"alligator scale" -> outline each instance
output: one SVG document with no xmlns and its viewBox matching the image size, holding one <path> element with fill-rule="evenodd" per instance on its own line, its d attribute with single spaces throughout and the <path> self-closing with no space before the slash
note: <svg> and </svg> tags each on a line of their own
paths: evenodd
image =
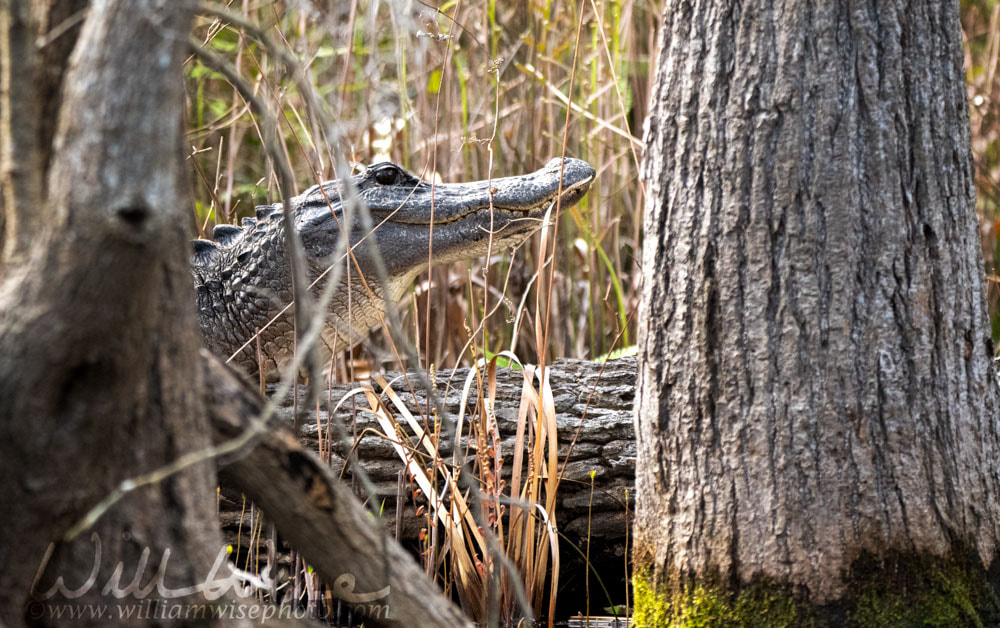
<svg viewBox="0 0 1000 628">
<path fill-rule="evenodd" d="M 366 282 L 362 282 L 352 262 L 350 288 L 344 272 L 329 306 L 322 338 L 326 354 L 357 344 L 380 319 L 388 304 L 396 303 L 419 272 L 427 266 L 432 231 L 434 263 L 445 263 L 486 254 L 491 234 L 493 251 L 518 244 L 541 226 L 544 215 L 562 193 L 558 205 L 564 209 L 580 201 L 596 175 L 591 165 L 576 159 L 554 160 L 535 173 L 480 182 L 432 185 L 392 163 L 375 164 L 353 178 L 354 191 L 370 210 L 375 230 L 369 235 L 357 219 L 352 220 L 349 241 Z M 242 226 L 220 225 L 213 230 L 214 241 L 194 240 L 193 272 L 201 332 L 208 349 L 254 373 L 258 371 L 258 353 L 267 374 L 273 378 L 292 357 L 294 342 L 292 303 L 292 283 L 286 249 L 281 203 L 257 207 L 256 218 L 244 218 Z M 314 186 L 292 200 L 291 217 L 305 250 L 310 281 L 327 276 L 344 221 L 342 198 L 348 194 L 339 180 Z M 380 250 L 388 278 L 385 290 L 376 277 L 374 258 Z M 321 278 L 313 289 L 320 290 L 324 282 Z"/>
</svg>

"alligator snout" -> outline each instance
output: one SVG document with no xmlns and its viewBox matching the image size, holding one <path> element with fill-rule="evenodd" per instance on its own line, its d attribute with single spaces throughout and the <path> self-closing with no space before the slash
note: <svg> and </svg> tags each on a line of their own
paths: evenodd
<svg viewBox="0 0 1000 628">
<path fill-rule="evenodd" d="M 543 170 L 548 171 L 553 171 L 558 173 L 562 164 L 562 172 L 565 188 L 568 181 L 571 184 L 577 184 L 584 181 L 589 182 L 593 180 L 596 175 L 594 168 L 588 162 L 573 158 L 554 158 L 545 165 Z"/>
</svg>

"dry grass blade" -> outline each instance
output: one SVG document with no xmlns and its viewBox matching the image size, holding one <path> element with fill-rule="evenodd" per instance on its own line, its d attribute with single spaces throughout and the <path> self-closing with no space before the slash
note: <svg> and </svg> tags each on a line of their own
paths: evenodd
<svg viewBox="0 0 1000 628">
<path fill-rule="evenodd" d="M 373 390 L 369 389 L 363 389 L 369 403 L 368 411 L 373 414 L 384 431 L 388 441 L 405 465 L 407 471 L 431 503 L 432 510 L 449 529 L 457 529 L 460 536 L 460 529 L 452 517 L 451 509 L 442 507 L 431 481 L 424 469 L 415 461 L 411 452 L 414 445 L 410 442 L 405 442 L 399 437 L 398 424 L 391 419 Z"/>
<path fill-rule="evenodd" d="M 457 470 L 453 471 L 444 463 L 439 451 L 421 425 L 387 382 L 379 376 L 377 382 L 407 425 L 417 437 L 417 442 L 428 454 L 430 462 L 426 468 L 419 465 L 412 453 L 412 442 L 405 447 L 401 441 L 390 438 L 390 442 L 407 467 L 409 473 L 428 500 L 429 510 L 443 524 L 453 572 L 458 578 L 464 594 L 479 616 L 486 611 L 484 583 L 487 577 L 483 559 L 489 555 L 489 545 L 480 526 L 476 521 L 467 499 L 458 486 Z M 389 417 L 374 391 L 366 392 L 373 412 L 387 434 L 400 434 L 400 425 Z M 435 482 L 439 477 L 442 481 L 442 488 L 439 492 L 435 490 Z"/>
<path fill-rule="evenodd" d="M 549 379 L 542 368 L 539 378 L 541 383 L 541 411 L 539 417 L 539 426 L 544 428 L 544 440 L 547 445 L 547 459 L 545 468 L 546 478 L 546 496 L 545 509 L 549 516 L 546 520 L 547 526 L 554 526 L 556 503 L 559 481 L 558 472 L 558 448 L 556 412 Z M 549 534 L 548 539 L 552 561 L 550 585 L 549 607 L 550 627 L 554 614 L 559 571 L 558 537 Z M 540 563 L 536 573 L 544 574 L 546 569 L 546 553 L 539 552 Z"/>
</svg>

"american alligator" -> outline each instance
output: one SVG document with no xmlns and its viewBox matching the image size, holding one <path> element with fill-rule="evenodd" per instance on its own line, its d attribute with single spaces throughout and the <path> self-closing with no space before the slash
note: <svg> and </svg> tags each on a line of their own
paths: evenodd
<svg viewBox="0 0 1000 628">
<path fill-rule="evenodd" d="M 369 209 L 376 230 L 368 236 L 356 216 L 351 221 L 350 241 L 364 282 L 350 261 L 350 292 L 345 274 L 331 301 L 322 338 L 325 354 L 357 344 L 380 319 L 387 306 L 399 300 L 418 273 L 427 266 L 433 216 L 433 263 L 446 263 L 485 254 L 491 237 L 494 252 L 519 243 L 540 227 L 544 214 L 562 192 L 559 206 L 564 209 L 580 201 L 596 175 L 590 165 L 577 159 L 554 160 L 532 174 L 468 183 L 431 185 L 397 165 L 387 162 L 371 166 L 352 179 L 355 192 Z M 242 226 L 216 225 L 213 240 L 195 239 L 192 266 L 201 331 L 207 347 L 218 355 L 229 358 L 251 373 L 258 372 L 258 345 L 262 364 L 268 376 L 276 376 L 291 358 L 294 344 L 293 316 L 288 304 L 292 302 L 292 284 L 285 243 L 281 203 L 256 207 L 256 218 L 243 218 Z M 313 186 L 291 200 L 293 221 L 304 248 L 311 282 L 319 278 L 315 290 L 322 288 L 324 274 L 336 260 L 332 260 L 344 219 L 343 183 L 337 180 Z M 375 252 L 380 250 L 388 278 L 386 295 L 375 271 Z"/>
</svg>

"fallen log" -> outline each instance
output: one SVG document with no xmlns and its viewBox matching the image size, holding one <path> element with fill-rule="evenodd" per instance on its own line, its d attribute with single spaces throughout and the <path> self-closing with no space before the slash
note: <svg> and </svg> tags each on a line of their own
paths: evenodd
<svg viewBox="0 0 1000 628">
<path fill-rule="evenodd" d="M 627 536 L 626 511 L 632 504 L 636 447 L 632 418 L 637 362 L 632 357 L 602 363 L 568 359 L 558 359 L 548 369 L 558 428 L 560 466 L 565 465 L 559 490 L 557 517 L 559 530 L 573 543 L 585 540 L 589 528 L 591 537 L 619 545 Z M 318 411 L 312 410 L 299 435 L 306 449 L 319 452 L 321 434 L 334 474 L 342 473 L 351 448 L 376 490 L 369 498 L 378 505 L 388 528 L 395 533 L 398 478 L 405 465 L 382 431 L 364 396 L 340 403 L 358 384 L 343 384 L 330 387 Z M 496 371 L 495 411 L 508 482 L 524 376 L 521 370 L 501 368 Z M 468 367 L 435 373 L 438 402 L 451 422 L 458 417 L 464 383 L 469 374 Z M 398 374 L 390 373 L 384 377 L 416 418 L 428 407 L 426 391 L 412 372 L 408 377 L 416 395 Z M 406 507 L 398 537 L 412 539 L 426 523 Z M 294 425 L 293 395 L 287 396 L 275 417 L 288 426 Z M 481 390 L 474 385 L 467 401 L 465 417 L 473 416 Z M 454 450 L 450 438 L 442 438 L 439 445 L 442 455 L 450 459 Z M 336 423 L 350 436 L 348 447 L 336 437 Z M 469 447 L 470 456 L 475 453 L 475 442 L 461 441 L 461 448 Z M 327 408 L 335 408 L 339 402 L 341 407 L 330 416 Z M 302 389 L 297 398 L 309 398 Z M 351 477 L 350 465 L 343 475 Z M 594 475 L 593 492 L 591 488 L 591 471 Z"/>
</svg>

